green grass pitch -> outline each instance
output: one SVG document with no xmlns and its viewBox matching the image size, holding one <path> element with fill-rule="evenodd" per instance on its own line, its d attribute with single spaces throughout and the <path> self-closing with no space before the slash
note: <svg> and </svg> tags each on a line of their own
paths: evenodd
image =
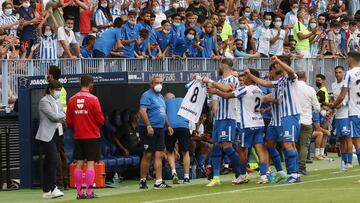
<svg viewBox="0 0 360 203">
<path fill-rule="evenodd" d="M 66 191 L 65 195 L 62 199 L 52 200 L 43 200 L 41 197 L 41 190 L 37 189 L 6 192 L 0 192 L 0 202 L 8 203 L 57 202 L 91 202 L 110 203 L 114 202 L 118 203 L 145 202 L 151 203 L 162 202 L 194 202 L 198 203 L 203 202 L 214 202 L 218 203 L 223 202 L 260 203 L 313 203 L 360 202 L 360 184 L 353 183 L 360 179 L 360 167 L 357 166 L 345 172 L 339 172 L 339 159 L 337 158 L 335 162 L 321 161 L 308 165 L 309 175 L 302 178 L 302 183 L 290 185 L 277 184 L 259 185 L 256 184 L 258 177 L 257 173 L 251 176 L 251 182 L 247 184 L 235 186 L 231 184 L 233 174 L 221 176 L 222 181 L 222 185 L 215 187 L 209 188 L 205 186 L 208 181 L 204 179 L 193 180 L 189 185 L 177 185 L 170 189 L 156 190 L 152 189 L 152 182 L 147 183 L 150 189 L 146 191 L 139 191 L 137 181 L 126 181 L 122 183 L 113 185 L 116 188 L 99 189 L 94 191 L 101 197 L 93 200 L 75 200 L 75 190 Z"/>
</svg>

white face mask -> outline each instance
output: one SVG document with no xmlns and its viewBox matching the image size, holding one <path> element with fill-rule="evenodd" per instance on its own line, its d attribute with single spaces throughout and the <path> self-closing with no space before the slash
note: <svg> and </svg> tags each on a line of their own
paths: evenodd
<svg viewBox="0 0 360 203">
<path fill-rule="evenodd" d="M 56 100 L 60 98 L 61 94 L 61 91 L 54 91 L 53 96 Z"/>
<path fill-rule="evenodd" d="M 107 7 L 107 3 L 101 3 L 101 7 L 106 8 Z"/>
<path fill-rule="evenodd" d="M 327 113 L 326 110 L 322 110 L 321 109 L 320 114 L 322 117 L 326 117 Z"/>
<path fill-rule="evenodd" d="M 174 9 L 176 9 L 180 7 L 179 3 L 174 3 L 173 6 Z"/>
<path fill-rule="evenodd" d="M 292 10 L 294 14 L 297 14 L 298 10 L 298 8 L 293 8 Z"/>
<path fill-rule="evenodd" d="M 71 32 L 69 31 L 73 31 L 71 30 L 74 28 L 70 27 L 65 26 L 64 28 L 65 30 Z"/>
<path fill-rule="evenodd" d="M 160 8 L 161 7 L 157 6 L 153 8 L 153 10 L 155 13 L 159 13 L 160 12 Z"/>
<path fill-rule="evenodd" d="M 25 8 L 29 8 L 30 7 L 30 3 L 29 2 L 25 2 L 21 5 Z"/>
<path fill-rule="evenodd" d="M 10 16 L 12 13 L 12 9 L 4 9 L 4 13 L 5 15 Z"/>
<path fill-rule="evenodd" d="M 162 89 L 162 85 L 160 84 L 158 84 L 154 86 L 154 90 L 156 93 L 160 93 Z"/>
</svg>

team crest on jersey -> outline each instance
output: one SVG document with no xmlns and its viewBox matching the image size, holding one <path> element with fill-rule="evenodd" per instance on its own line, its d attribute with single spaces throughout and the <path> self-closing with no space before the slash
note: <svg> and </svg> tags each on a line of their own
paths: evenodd
<svg viewBox="0 0 360 203">
<path fill-rule="evenodd" d="M 84 107 L 84 103 L 85 99 L 77 99 L 77 106 L 80 110 L 81 109 Z"/>
<path fill-rule="evenodd" d="M 221 133 L 220 137 L 226 137 L 226 131 L 221 131 Z"/>
<path fill-rule="evenodd" d="M 144 148 L 146 151 L 149 147 L 149 145 L 144 144 Z"/>
</svg>

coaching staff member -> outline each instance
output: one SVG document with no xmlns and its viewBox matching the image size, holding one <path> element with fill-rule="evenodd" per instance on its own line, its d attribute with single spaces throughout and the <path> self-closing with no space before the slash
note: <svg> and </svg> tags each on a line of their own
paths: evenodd
<svg viewBox="0 0 360 203">
<path fill-rule="evenodd" d="M 59 157 L 56 144 L 56 139 L 57 141 L 59 135 L 63 135 L 62 123 L 64 123 L 65 113 L 62 105 L 58 100 L 62 86 L 60 82 L 56 80 L 52 80 L 54 81 L 50 81 L 46 90 L 46 95 L 40 100 L 39 105 L 39 109 L 40 123 L 38 131 L 36 135 L 36 140 L 39 140 L 41 143 L 45 157 L 44 163 L 43 192 L 43 198 L 57 198 L 65 195 L 55 186 L 56 180 L 57 168 Z"/>
<path fill-rule="evenodd" d="M 163 81 L 160 76 L 154 76 L 151 81 L 150 85 L 150 89 L 143 93 L 141 97 L 140 104 L 140 108 L 139 112 L 141 117 L 139 125 L 139 133 L 144 147 L 144 151 L 140 167 L 140 180 L 139 189 L 147 189 L 146 178 L 148 174 L 150 162 L 153 153 L 155 152 L 154 165 L 156 180 L 154 187 L 156 189 L 168 188 L 169 186 L 162 179 L 162 163 L 163 155 L 165 147 L 165 138 L 164 129 L 165 123 L 168 128 L 169 134 L 171 135 L 173 134 L 173 130 L 168 123 L 166 117 L 166 107 L 164 99 L 161 93 Z"/>
<path fill-rule="evenodd" d="M 87 75 L 81 76 L 81 91 L 70 98 L 66 115 L 66 123 L 69 128 L 73 128 L 74 134 L 74 157 L 76 161 L 76 168 L 74 171 L 74 176 L 77 192 L 77 199 L 91 198 L 95 198 L 96 196 L 90 188 L 93 185 L 95 176 L 94 167 L 94 162 L 99 161 L 101 148 L 100 143 L 100 129 L 104 123 L 104 116 L 101 109 L 100 103 L 97 97 L 91 94 L 94 84 L 93 76 Z M 81 187 L 82 187 L 82 172 L 83 164 L 85 160 L 87 161 L 86 178 L 86 194 L 83 194 Z"/>
</svg>

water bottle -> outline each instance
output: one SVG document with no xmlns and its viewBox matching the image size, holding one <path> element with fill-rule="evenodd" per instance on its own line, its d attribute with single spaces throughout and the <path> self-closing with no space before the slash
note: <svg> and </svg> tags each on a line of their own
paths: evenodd
<svg viewBox="0 0 360 203">
<path fill-rule="evenodd" d="M 197 168 L 196 164 L 193 164 L 191 168 L 191 172 L 192 174 L 191 175 L 192 179 L 196 179 L 197 178 L 196 173 Z"/>
<path fill-rule="evenodd" d="M 116 171 L 113 179 L 114 183 L 118 183 L 119 181 L 119 177 L 117 172 Z"/>
</svg>

